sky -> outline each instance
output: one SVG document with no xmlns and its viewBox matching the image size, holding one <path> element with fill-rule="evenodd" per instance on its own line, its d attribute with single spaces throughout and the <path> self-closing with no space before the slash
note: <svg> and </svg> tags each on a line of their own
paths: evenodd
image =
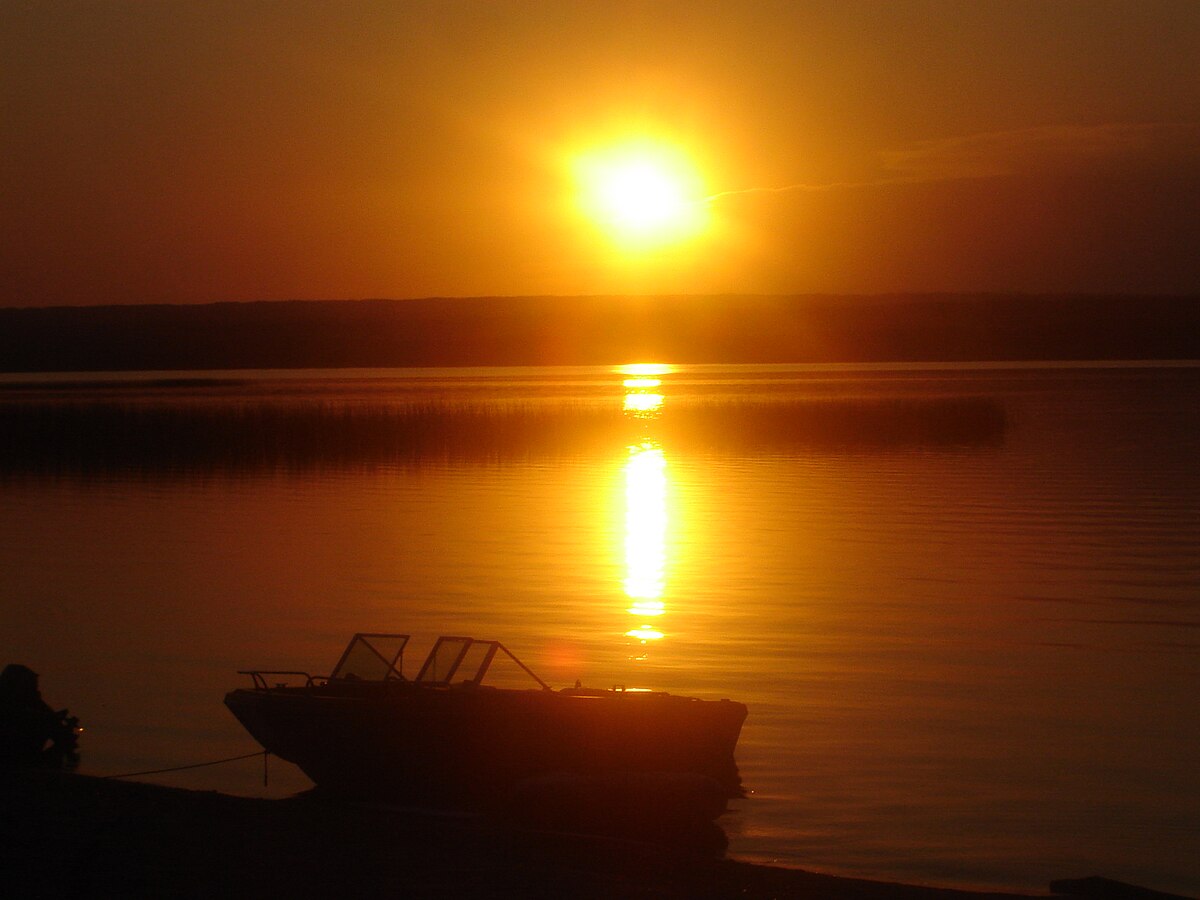
<svg viewBox="0 0 1200 900">
<path fill-rule="evenodd" d="M 1038 0 L 842 2 L 426 2 L 132 2 L 1 1 L 0 6 L 0 306 L 539 294 L 680 293 L 1083 292 L 1200 294 L 1200 2 Z M 662 188 L 686 222 L 630 226 L 603 180 L 618 165 L 650 167 L 667 181 L 633 180 L 624 202 L 648 204 Z"/>
</svg>

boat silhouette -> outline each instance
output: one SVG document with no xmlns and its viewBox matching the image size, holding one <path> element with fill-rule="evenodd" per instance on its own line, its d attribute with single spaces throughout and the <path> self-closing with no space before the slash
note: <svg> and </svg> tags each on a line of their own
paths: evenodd
<svg viewBox="0 0 1200 900">
<path fill-rule="evenodd" d="M 409 635 L 355 633 L 329 677 L 301 671 L 245 670 L 253 686 L 228 693 L 224 703 L 265 750 L 297 765 L 323 791 L 345 796 L 469 808 L 540 807 L 543 814 L 575 815 L 585 807 L 599 818 L 651 814 L 665 818 L 713 820 L 724 808 L 726 799 L 742 795 L 734 751 L 748 709 L 731 699 L 705 700 L 653 691 L 584 688 L 552 689 L 499 641 L 456 636 L 439 636 L 414 678 L 405 677 L 401 666 Z M 531 687 L 497 687 L 484 682 L 498 662 L 528 678 Z"/>
</svg>

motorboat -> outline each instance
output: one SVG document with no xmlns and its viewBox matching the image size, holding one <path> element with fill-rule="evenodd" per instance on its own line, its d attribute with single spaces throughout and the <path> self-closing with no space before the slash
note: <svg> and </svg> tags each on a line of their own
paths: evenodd
<svg viewBox="0 0 1200 900">
<path fill-rule="evenodd" d="M 720 813 L 727 798 L 743 795 L 733 754 L 748 708 L 729 699 L 708 700 L 621 687 L 552 689 L 499 641 L 456 636 L 439 636 L 414 678 L 403 674 L 403 657 L 410 635 L 361 633 L 354 635 L 328 677 L 302 671 L 243 670 L 253 685 L 227 693 L 225 704 L 266 751 L 295 764 L 322 790 L 344 795 L 474 807 L 525 801 L 586 802 L 617 796 L 641 796 L 657 806 L 664 800 L 709 819 Z"/>
</svg>

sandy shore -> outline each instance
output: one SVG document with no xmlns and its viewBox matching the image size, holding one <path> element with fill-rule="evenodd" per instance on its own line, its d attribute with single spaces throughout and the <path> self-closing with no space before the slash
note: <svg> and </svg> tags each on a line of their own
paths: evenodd
<svg viewBox="0 0 1200 900">
<path fill-rule="evenodd" d="M 1027 895 L 965 892 L 831 877 L 795 870 L 753 865 L 634 841 L 557 834 L 465 818 L 323 802 L 313 799 L 261 800 L 74 775 L 38 772 L 0 775 L 0 894 L 13 897 L 361 897 L 524 897 L 811 898 L 815 900 L 997 900 Z"/>
</svg>

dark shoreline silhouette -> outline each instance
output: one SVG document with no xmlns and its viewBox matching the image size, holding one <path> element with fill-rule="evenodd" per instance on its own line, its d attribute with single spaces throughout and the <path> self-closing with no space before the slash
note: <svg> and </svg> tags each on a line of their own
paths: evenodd
<svg viewBox="0 0 1200 900">
<path fill-rule="evenodd" d="M 649 438 L 671 451 L 699 453 L 734 450 L 756 453 L 830 449 L 885 450 L 904 446 L 990 448 L 1002 443 L 1007 420 L 1001 403 L 986 398 L 829 398 L 764 402 L 721 402 L 677 406 L 651 423 L 622 414 L 620 408 L 589 404 L 477 403 L 359 404 L 257 400 L 242 402 L 177 404 L 123 401 L 118 398 L 69 400 L 16 400 L 0 396 L 0 474 L 180 473 L 215 471 L 245 474 L 325 468 L 446 462 L 483 464 L 595 454 L 608 456 Z"/>
<path fill-rule="evenodd" d="M 638 898 L 794 898 L 798 900 L 1013 900 L 1050 894 L 959 890 L 847 878 L 707 856 L 654 844 L 537 830 L 374 804 L 344 805 L 303 798 L 264 800 L 62 773 L 34 772 L 0 777 L 0 796 L 9 815 L 0 818 L 0 868 L 4 873 L 3 886 L 16 896 L 239 897 L 417 896 Z M 1184 899 L 1098 877 L 1053 882 L 1052 896 Z"/>
<path fill-rule="evenodd" d="M 595 364 L 659 359 L 675 363 L 788 363 L 1030 360 L 1200 359 L 1200 296 L 922 294 L 910 295 L 484 297 L 399 300 L 309 301 L 0 309 L 0 370 L 9 372 Z"/>
</svg>

